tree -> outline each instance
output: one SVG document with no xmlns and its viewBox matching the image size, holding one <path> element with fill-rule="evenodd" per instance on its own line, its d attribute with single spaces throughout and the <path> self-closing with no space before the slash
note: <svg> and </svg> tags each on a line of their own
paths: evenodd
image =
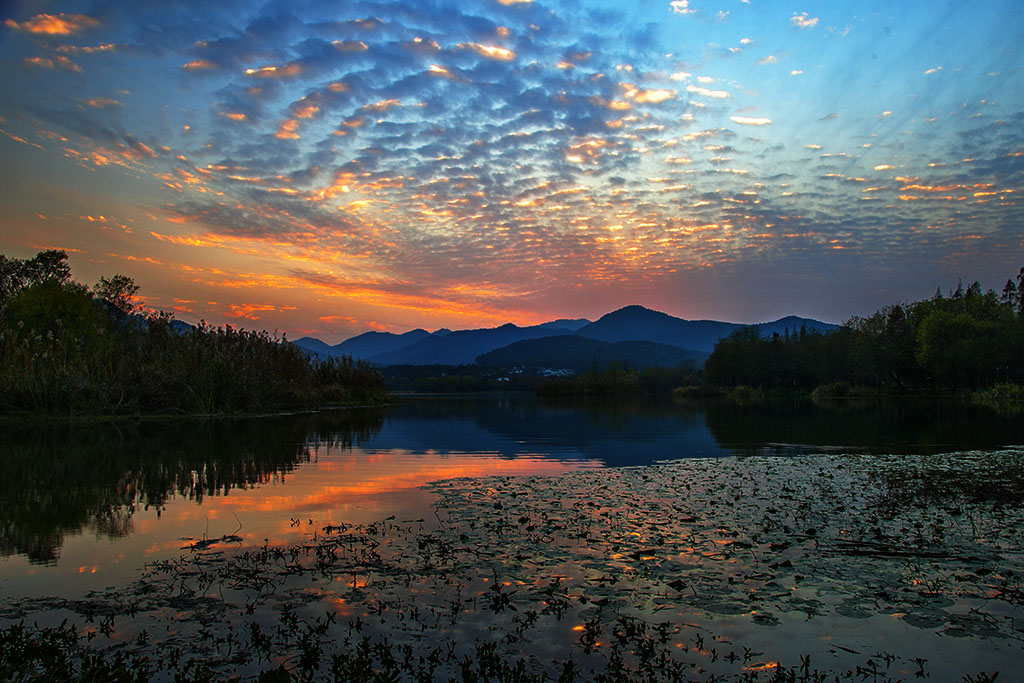
<svg viewBox="0 0 1024 683">
<path fill-rule="evenodd" d="M 8 258 L 0 253 L 0 311 L 4 310 L 7 304 L 26 288 L 48 282 L 64 285 L 71 281 L 70 267 L 67 263 L 67 253 L 62 250 L 46 250 L 38 253 L 31 259 Z"/>
<path fill-rule="evenodd" d="M 1021 267 L 1017 277 L 1017 302 L 1016 311 L 1019 319 L 1024 321 L 1024 267 Z"/>
<path fill-rule="evenodd" d="M 1015 311 L 1017 307 L 1017 298 L 1019 295 L 1018 288 L 1012 279 L 1008 279 L 1002 291 L 1001 301 Z"/>
<path fill-rule="evenodd" d="M 101 277 L 93 289 L 96 297 L 107 302 L 116 309 L 125 314 L 132 314 L 138 306 L 134 300 L 140 287 L 130 277 L 116 273 L 112 278 Z"/>
<path fill-rule="evenodd" d="M 65 331 L 78 339 L 95 334 L 96 330 L 108 325 L 108 318 L 97 305 L 85 286 L 75 282 L 62 283 L 51 279 L 23 288 L 10 302 L 5 313 L 6 323 L 14 329 L 19 324 L 26 331 L 34 330 L 38 334 Z"/>
<path fill-rule="evenodd" d="M 67 262 L 68 256 L 64 250 L 53 250 L 40 251 L 31 259 L 24 263 L 29 285 L 47 282 L 54 282 L 61 285 L 67 284 L 71 278 L 70 267 Z"/>
</svg>

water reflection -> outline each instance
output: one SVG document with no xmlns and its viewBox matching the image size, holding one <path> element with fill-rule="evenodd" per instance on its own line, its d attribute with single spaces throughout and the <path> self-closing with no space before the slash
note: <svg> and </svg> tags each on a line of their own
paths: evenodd
<svg viewBox="0 0 1024 683">
<path fill-rule="evenodd" d="M 107 555 L 130 556 L 179 550 L 181 537 L 230 534 L 239 525 L 247 542 L 287 538 L 296 520 L 344 521 L 400 513 L 419 517 L 429 513 L 430 497 L 418 488 L 434 480 L 495 474 L 552 474 L 582 467 L 641 465 L 681 458 L 839 450 L 912 453 L 981 449 L 1024 443 L 1024 424 L 980 407 L 947 402 L 846 401 L 817 405 L 807 401 L 777 401 L 746 405 L 727 402 L 677 403 L 670 401 L 539 401 L 530 394 L 412 399 L 394 408 L 250 419 L 56 426 L 4 430 L 0 436 L 3 470 L 0 480 L 0 555 L 25 557 L 33 565 L 54 565 L 72 538 L 82 539 L 72 562 L 95 567 L 91 548 L 105 542 Z M 131 545 L 109 543 L 135 535 L 143 537 Z"/>
<path fill-rule="evenodd" d="M 65 425 L 5 430 L 1 441 L 4 475 L 0 480 L 0 555 L 25 554 L 33 564 L 56 563 L 65 538 L 89 530 L 99 538 L 116 539 L 133 532 L 132 519 L 137 510 L 162 510 L 172 496 L 201 503 L 208 497 L 263 484 L 282 476 L 310 458 L 310 449 L 322 444 L 344 449 L 369 439 L 382 428 L 384 410 L 253 419 Z"/>
<path fill-rule="evenodd" d="M 538 400 L 530 394 L 443 397 L 410 401 L 396 408 L 389 414 L 386 427 L 366 447 L 383 449 L 404 448 L 420 452 L 477 452 L 512 458 L 528 455 L 568 461 L 597 462 L 606 466 L 630 466 L 686 457 L 715 457 L 729 455 L 729 451 L 719 447 L 706 425 L 700 407 L 675 405 L 665 400 L 590 401 L 572 400 Z"/>
<path fill-rule="evenodd" d="M 959 450 L 991 449 L 1024 443 L 1024 421 L 1007 414 L 1001 414 L 986 407 L 953 400 L 902 399 L 898 400 L 851 399 L 814 402 L 809 399 L 793 399 L 744 404 L 728 401 L 714 401 L 704 404 L 706 424 L 716 443 L 735 454 L 795 454 L 836 450 L 881 453 L 938 453 Z"/>
</svg>

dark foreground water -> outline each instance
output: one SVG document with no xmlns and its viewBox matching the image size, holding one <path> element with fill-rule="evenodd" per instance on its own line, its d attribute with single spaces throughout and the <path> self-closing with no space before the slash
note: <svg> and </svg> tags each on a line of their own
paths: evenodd
<svg viewBox="0 0 1024 683">
<path fill-rule="evenodd" d="M 302 535 L 310 519 L 364 522 L 393 515 L 422 518 L 434 498 L 420 487 L 435 480 L 492 475 L 556 474 L 576 469 L 645 465 L 685 458 L 836 452 L 935 453 L 999 448 L 1024 443 L 1024 419 L 950 401 L 841 401 L 821 406 L 805 400 L 744 405 L 720 402 L 538 400 L 526 394 L 410 399 L 396 407 L 250 419 L 173 421 L 9 428 L 0 433 L 0 589 L 8 593 L 77 592 L 132 576 L 143 562 L 177 552 L 187 540 L 236 535 L 245 540 L 282 542 Z"/>
<path fill-rule="evenodd" d="M 688 663 L 707 673 L 727 663 L 752 672 L 785 654 L 796 665 L 801 652 L 794 645 L 838 634 L 854 647 L 839 644 L 826 652 L 854 658 L 858 667 L 887 639 L 905 651 L 889 665 L 914 675 L 913 655 L 923 634 L 938 640 L 920 646 L 933 663 L 975 652 L 973 672 L 990 663 L 1004 671 L 1024 655 L 1024 597 L 1015 569 L 1020 564 L 1020 501 L 1001 492 L 993 504 L 985 493 L 1019 469 L 1024 420 L 960 403 L 847 401 L 818 406 L 808 401 L 738 405 L 733 403 L 541 401 L 524 395 L 413 399 L 393 408 L 247 419 L 7 428 L 0 436 L 0 598 L 9 606 L 1 617 L 56 622 L 146 576 L 178 597 L 239 589 L 229 569 L 239 556 L 262 547 L 318 547 L 345 528 L 361 529 L 358 543 L 348 534 L 348 552 L 373 552 L 376 581 L 357 572 L 317 570 L 354 594 L 294 585 L 304 572 L 294 564 L 276 574 L 288 577 L 289 589 L 329 606 L 338 616 L 378 616 L 385 635 L 409 629 L 402 617 L 392 624 L 381 612 L 388 600 L 426 611 L 473 591 L 473 610 L 450 635 L 466 641 L 498 629 L 502 619 L 531 612 L 528 592 L 539 592 L 534 619 L 545 636 L 529 640 L 524 622 L 507 619 L 503 628 L 520 640 L 519 650 L 559 658 L 558 642 L 600 654 L 617 618 L 667 620 L 676 630 L 661 643 L 699 658 Z M 704 647 L 704 635 L 758 646 L 734 646 L 748 661 L 718 661 L 726 647 Z M 271 581 L 237 600 L 251 611 L 272 590 L 287 594 Z M 692 464 L 600 472 L 598 470 L 686 459 Z M 900 517 L 908 510 L 935 509 L 929 518 Z M 414 586 L 408 556 L 423 560 Z M 392 524 L 389 555 L 377 550 Z M 394 592 L 395 576 L 406 576 L 404 592 Z M 944 561 L 955 563 L 940 571 L 920 569 Z M 774 643 L 789 642 L 778 653 L 763 655 Z M 123 638 L 146 627 L 124 625 Z M 224 569 L 218 581 L 204 563 Z"/>
</svg>

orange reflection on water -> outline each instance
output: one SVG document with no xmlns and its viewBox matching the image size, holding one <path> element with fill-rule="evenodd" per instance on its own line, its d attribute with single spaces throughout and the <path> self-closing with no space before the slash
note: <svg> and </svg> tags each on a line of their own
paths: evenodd
<svg viewBox="0 0 1024 683">
<path fill-rule="evenodd" d="M 329 448 L 327 455 L 320 457 L 317 462 L 292 474 L 287 489 L 270 486 L 254 491 L 250 495 L 225 497 L 219 501 L 222 507 L 238 510 L 266 512 L 320 508 L 345 503 L 373 501 L 387 494 L 417 489 L 431 482 L 447 479 L 489 476 L 552 475 L 563 473 L 579 467 L 571 463 L 526 457 L 512 459 L 461 453 L 429 456 L 400 451 L 361 452 L 332 455 Z"/>
</svg>

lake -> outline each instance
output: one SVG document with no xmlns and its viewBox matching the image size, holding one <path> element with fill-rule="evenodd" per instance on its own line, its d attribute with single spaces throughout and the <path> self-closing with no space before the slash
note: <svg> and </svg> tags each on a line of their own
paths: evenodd
<svg viewBox="0 0 1024 683">
<path fill-rule="evenodd" d="M 570 657 L 583 678 L 623 665 L 622 677 L 660 661 L 658 670 L 695 678 L 771 674 L 781 663 L 799 671 L 881 671 L 894 678 L 928 674 L 934 681 L 998 669 L 1007 680 L 1023 674 L 1024 602 L 1020 499 L 1000 484 L 1020 478 L 1024 427 L 1020 418 L 950 401 L 844 401 L 821 405 L 798 400 L 748 405 L 662 401 L 541 401 L 529 394 L 413 398 L 395 407 L 233 420 L 194 420 L 7 428 L 0 438 L 3 476 L 0 480 L 0 591 L 3 621 L 56 625 L 68 617 L 92 629 L 94 643 L 201 650 L 196 634 L 212 633 L 205 655 L 225 659 L 217 644 L 249 623 L 244 657 L 223 669 L 256 672 L 282 663 L 294 671 L 313 660 L 263 652 L 251 624 L 267 629 L 313 624 L 326 607 L 332 623 L 319 631 L 325 642 L 346 643 L 357 633 L 408 646 L 451 640 L 452 650 L 432 665 L 436 675 L 457 670 L 459 658 L 486 642 L 556 678 L 551 663 Z M 281 636 L 285 651 L 299 640 Z"/>
</svg>

